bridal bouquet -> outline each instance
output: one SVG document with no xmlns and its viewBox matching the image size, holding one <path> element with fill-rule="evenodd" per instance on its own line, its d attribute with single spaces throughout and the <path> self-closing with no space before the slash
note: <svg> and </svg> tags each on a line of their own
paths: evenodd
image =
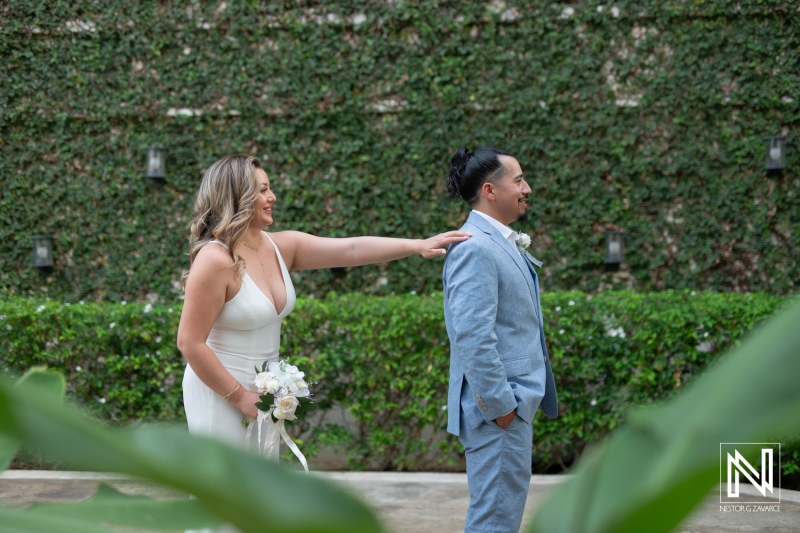
<svg viewBox="0 0 800 533">
<path fill-rule="evenodd" d="M 280 360 L 262 364 L 261 373 L 256 369 L 257 374 L 253 382 L 261 396 L 261 402 L 255 404 L 261 412 L 269 412 L 276 420 L 296 420 L 295 412 L 300 403 L 300 399 L 309 399 L 310 393 L 307 382 L 303 379 L 305 376 L 304 372 L 300 372 L 296 366 L 289 364 L 288 360 Z"/>
<path fill-rule="evenodd" d="M 286 420 L 293 420 L 297 419 L 296 412 L 301 400 L 310 401 L 310 392 L 308 384 L 304 379 L 305 374 L 286 360 L 281 360 L 270 362 L 263 362 L 260 373 L 256 367 L 256 375 L 253 383 L 261 395 L 260 402 L 256 403 L 259 413 L 256 421 L 258 428 L 258 445 L 262 455 L 270 455 L 274 447 L 282 438 L 308 471 L 306 459 L 286 431 L 284 425 Z M 262 443 L 262 425 L 265 421 L 269 421 L 264 439 Z M 248 426 L 247 435 L 248 442 L 252 426 Z"/>
</svg>

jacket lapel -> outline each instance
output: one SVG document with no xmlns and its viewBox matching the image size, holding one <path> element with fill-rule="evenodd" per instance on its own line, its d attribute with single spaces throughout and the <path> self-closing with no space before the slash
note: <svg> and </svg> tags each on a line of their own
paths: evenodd
<svg viewBox="0 0 800 533">
<path fill-rule="evenodd" d="M 535 290 L 533 284 L 533 279 L 526 260 L 517 251 L 511 243 L 503 237 L 501 233 L 485 219 L 481 216 L 473 212 L 471 212 L 468 218 L 468 222 L 479 228 L 482 231 L 489 235 L 492 241 L 504 250 L 514 262 L 517 266 L 525 279 L 531 294 L 535 302 Z"/>
</svg>

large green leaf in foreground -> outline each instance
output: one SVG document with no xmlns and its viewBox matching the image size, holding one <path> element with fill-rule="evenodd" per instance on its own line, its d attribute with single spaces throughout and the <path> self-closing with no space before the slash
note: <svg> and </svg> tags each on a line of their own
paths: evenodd
<svg viewBox="0 0 800 533">
<path fill-rule="evenodd" d="M 556 488 L 534 517 L 530 532 L 635 533 L 646 531 L 650 533 L 668 532 L 681 522 L 720 480 L 720 443 L 773 442 L 800 433 L 800 301 L 773 318 L 668 404 L 632 413 L 627 424 L 614 433 L 604 446 L 595 450 L 579 467 L 574 478 Z"/>
<path fill-rule="evenodd" d="M 16 386 L 34 386 L 39 388 L 42 394 L 49 395 L 54 402 L 59 403 L 63 400 L 66 390 L 66 382 L 64 377 L 58 373 L 46 371 L 43 367 L 35 367 L 19 380 Z M 0 432 L 0 471 L 6 470 L 19 450 L 19 440 L 14 436 Z"/>
<path fill-rule="evenodd" d="M 222 521 L 232 523 L 244 532 L 373 532 L 382 530 L 372 512 L 362 503 L 333 484 L 306 474 L 292 471 L 250 453 L 232 448 L 214 440 L 193 436 L 182 429 L 171 427 L 149 427 L 119 430 L 107 428 L 89 419 L 76 409 L 62 405 L 49 387 L 43 387 L 38 378 L 14 386 L 6 380 L 0 380 L 0 434 L 10 442 L 17 441 L 51 459 L 77 469 L 125 473 L 185 491 L 197 497 L 203 512 L 208 513 L 211 522 Z M 84 513 L 66 512 L 59 519 L 56 507 L 43 506 L 26 511 L 0 509 L 4 525 L 14 523 L 15 531 L 47 531 L 52 524 L 63 518 L 63 528 L 48 531 L 80 530 L 82 523 L 108 524 L 111 514 L 119 515 L 119 523 L 127 523 L 124 513 L 107 511 L 115 506 L 142 505 L 177 518 L 171 526 L 183 527 L 179 515 L 194 504 L 175 499 L 173 510 L 156 502 L 144 502 L 133 498 L 105 493 L 101 500 L 85 507 Z M 86 526 L 85 531 L 99 530 Z"/>
</svg>

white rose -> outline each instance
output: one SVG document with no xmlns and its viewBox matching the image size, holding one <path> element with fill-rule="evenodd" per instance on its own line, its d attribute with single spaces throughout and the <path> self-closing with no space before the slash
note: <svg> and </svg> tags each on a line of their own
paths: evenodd
<svg viewBox="0 0 800 533">
<path fill-rule="evenodd" d="M 272 413 L 276 419 L 295 420 L 296 418 L 295 414 L 296 409 L 299 404 L 299 400 L 293 395 L 285 395 L 276 400 L 276 406 Z"/>
<path fill-rule="evenodd" d="M 523 233 L 519 233 L 517 238 L 516 240 L 518 245 L 522 247 L 523 248 L 527 248 L 529 247 L 531 243 L 531 239 L 530 238 L 527 234 Z"/>
<path fill-rule="evenodd" d="M 257 374 L 253 382 L 259 392 L 266 392 L 268 383 L 274 380 L 274 377 L 268 372 L 262 372 Z"/>
<path fill-rule="evenodd" d="M 266 384 L 264 392 L 275 395 L 274 394 L 280 389 L 280 385 L 278 381 L 273 379 L 269 381 Z"/>
</svg>

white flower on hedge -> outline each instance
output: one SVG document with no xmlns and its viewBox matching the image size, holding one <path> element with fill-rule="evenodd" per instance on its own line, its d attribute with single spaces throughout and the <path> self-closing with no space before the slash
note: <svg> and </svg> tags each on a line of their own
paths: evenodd
<svg viewBox="0 0 800 533">
<path fill-rule="evenodd" d="M 127 301 L 123 300 L 121 301 L 121 305 L 127 305 Z"/>
<path fill-rule="evenodd" d="M 560 312 L 561 311 L 561 307 L 559 306 L 558 305 L 555 309 L 556 312 Z"/>
<path fill-rule="evenodd" d="M 10 325 L 6 325 L 6 329 L 7 331 L 11 331 L 13 329 L 11 325 L 9 324 Z"/>
<path fill-rule="evenodd" d="M 295 396 L 286 394 L 276 400 L 276 406 L 272 413 L 276 419 L 291 420 L 295 420 L 296 418 L 295 413 L 296 409 L 299 404 L 299 400 Z"/>
<path fill-rule="evenodd" d="M 568 303 L 569 306 L 571 306 L 575 305 L 575 302 L 573 300 L 569 300 Z"/>
<path fill-rule="evenodd" d="M 563 335 L 565 331 L 564 329 L 560 329 L 559 332 L 560 335 Z"/>
<path fill-rule="evenodd" d="M 695 348 L 698 351 L 702 353 L 713 353 L 716 349 L 716 344 L 713 340 L 711 341 L 704 341 L 698 344 Z"/>
<path fill-rule="evenodd" d="M 116 326 L 116 323 L 115 322 L 111 322 L 109 325 L 109 328 L 112 329 Z"/>
<path fill-rule="evenodd" d="M 531 242 L 530 236 L 524 233 L 518 233 L 516 240 L 517 245 L 524 249 L 526 249 L 530 246 Z"/>
<path fill-rule="evenodd" d="M 42 305 L 37 308 L 37 312 L 41 312 L 45 310 L 47 308 L 43 305 Z"/>
<path fill-rule="evenodd" d="M 149 302 L 148 304 L 146 304 L 143 310 L 144 313 L 148 313 L 152 311 L 152 306 Z"/>
<path fill-rule="evenodd" d="M 610 328 L 606 330 L 607 334 L 611 337 L 615 337 L 626 338 L 626 334 L 623 328 L 622 327 L 619 327 L 615 328 Z"/>
<path fill-rule="evenodd" d="M 591 407 L 592 406 L 595 406 L 597 404 L 597 400 L 593 398 L 590 402 Z"/>
<path fill-rule="evenodd" d="M 104 404 L 106 403 L 106 398 L 102 397 L 104 398 L 99 398 L 98 401 L 99 403 Z"/>
<path fill-rule="evenodd" d="M 80 366 L 76 366 L 75 369 L 78 373 L 79 372 L 82 370 L 82 367 Z"/>
</svg>

